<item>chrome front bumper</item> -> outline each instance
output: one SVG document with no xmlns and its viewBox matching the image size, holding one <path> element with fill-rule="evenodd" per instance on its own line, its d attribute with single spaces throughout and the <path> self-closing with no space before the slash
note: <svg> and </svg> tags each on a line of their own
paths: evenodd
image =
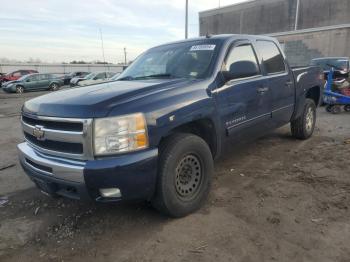
<svg viewBox="0 0 350 262">
<path fill-rule="evenodd" d="M 27 142 L 23 142 L 17 146 L 19 154 L 19 159 L 22 165 L 26 168 L 47 177 L 56 179 L 84 184 L 84 173 L 85 162 L 83 161 L 70 160 L 66 159 L 53 157 L 46 155 L 40 153 L 29 146 Z"/>
</svg>

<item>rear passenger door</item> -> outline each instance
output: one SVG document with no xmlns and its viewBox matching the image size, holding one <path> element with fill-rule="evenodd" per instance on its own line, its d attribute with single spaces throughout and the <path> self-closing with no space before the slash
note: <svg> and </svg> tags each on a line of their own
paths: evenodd
<svg viewBox="0 0 350 262">
<path fill-rule="evenodd" d="M 256 45 L 261 61 L 262 66 L 267 78 L 269 91 L 271 92 L 272 106 L 272 120 L 275 126 L 276 127 L 281 126 L 289 122 L 294 111 L 295 97 L 295 90 L 293 77 L 278 46 L 273 41 L 263 40 L 257 40 Z"/>
<path fill-rule="evenodd" d="M 255 63 L 259 70 L 256 75 L 234 79 L 228 81 L 214 91 L 215 96 L 219 113 L 225 134 L 230 140 L 239 140 L 248 137 L 253 137 L 256 135 L 261 134 L 270 129 L 271 123 L 271 99 L 270 94 L 267 89 L 267 79 L 262 75 L 253 46 L 249 41 L 240 41 L 231 47 L 222 66 L 222 71 L 228 71 L 231 65 L 238 61 L 247 61 Z"/>
</svg>

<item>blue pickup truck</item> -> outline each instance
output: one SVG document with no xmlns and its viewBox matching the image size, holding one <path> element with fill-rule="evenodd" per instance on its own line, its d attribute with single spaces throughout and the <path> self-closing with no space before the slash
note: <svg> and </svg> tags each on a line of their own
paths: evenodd
<svg viewBox="0 0 350 262">
<path fill-rule="evenodd" d="M 323 71 L 317 67 L 311 67 L 291 69 L 277 41 L 270 37 L 242 35 L 220 35 L 203 37 L 171 43 L 152 48 L 141 55 L 118 77 L 117 81 L 44 95 L 25 102 L 21 118 L 25 141 L 18 145 L 20 164 L 41 191 L 52 196 L 63 196 L 76 199 L 106 202 L 125 200 L 148 200 L 160 211 L 172 217 L 182 217 L 198 209 L 203 203 L 208 195 L 214 168 L 214 160 L 225 152 L 231 152 L 240 143 L 262 135 L 276 128 L 290 123 L 292 136 L 298 139 L 307 139 L 313 134 L 316 118 L 316 108 L 319 103 L 323 81 Z"/>
</svg>

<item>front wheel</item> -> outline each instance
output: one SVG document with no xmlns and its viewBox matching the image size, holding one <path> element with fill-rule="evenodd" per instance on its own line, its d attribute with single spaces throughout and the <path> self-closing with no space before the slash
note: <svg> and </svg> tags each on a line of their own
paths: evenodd
<svg viewBox="0 0 350 262">
<path fill-rule="evenodd" d="M 168 138 L 160 149 L 160 159 L 157 185 L 155 197 L 152 201 L 153 206 L 163 213 L 172 217 L 182 217 L 191 213 L 200 208 L 207 197 L 209 193 L 211 178 L 213 171 L 213 158 L 208 144 L 201 138 L 195 135 L 189 134 L 179 133 Z"/>
<path fill-rule="evenodd" d="M 23 86 L 17 86 L 16 88 L 16 92 L 17 94 L 21 94 L 24 93 L 24 89 Z"/>
<path fill-rule="evenodd" d="M 311 99 L 307 99 L 306 98 L 303 112 L 301 116 L 291 122 L 291 130 L 292 134 L 295 138 L 302 139 L 306 139 L 310 137 L 313 133 L 316 121 L 316 107 L 315 102 Z"/>
<path fill-rule="evenodd" d="M 350 105 L 346 105 L 345 104 L 344 109 L 346 112 L 350 112 Z"/>
</svg>

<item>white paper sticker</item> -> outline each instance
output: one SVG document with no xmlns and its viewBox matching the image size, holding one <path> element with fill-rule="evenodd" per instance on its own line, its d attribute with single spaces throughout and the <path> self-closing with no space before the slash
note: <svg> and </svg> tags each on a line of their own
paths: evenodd
<svg viewBox="0 0 350 262">
<path fill-rule="evenodd" d="M 192 46 L 190 50 L 191 51 L 195 51 L 210 50 L 214 50 L 216 46 L 217 45 L 194 45 L 196 46 Z"/>
</svg>

